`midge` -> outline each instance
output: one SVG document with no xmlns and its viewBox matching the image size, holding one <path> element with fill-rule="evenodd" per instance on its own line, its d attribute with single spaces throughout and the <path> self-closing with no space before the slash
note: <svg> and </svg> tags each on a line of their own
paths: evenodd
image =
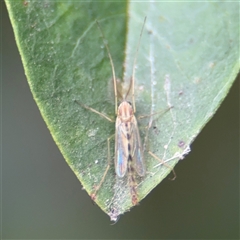
<svg viewBox="0 0 240 240">
<path fill-rule="evenodd" d="M 100 112 L 77 101 L 76 101 L 80 106 L 93 112 L 103 117 L 111 122 L 115 122 L 115 155 L 114 159 L 115 165 L 115 171 L 118 177 L 123 178 L 127 173 L 132 204 L 134 205 L 138 204 L 137 188 L 137 184 L 135 176 L 136 172 L 141 177 L 145 175 L 145 168 L 144 163 L 143 150 L 139 133 L 138 125 L 137 120 L 134 114 L 136 111 L 134 94 L 135 74 L 135 68 L 138 52 L 143 31 L 146 20 L 146 16 L 143 25 L 141 31 L 134 59 L 133 66 L 131 81 L 129 88 L 126 94 L 122 99 L 122 100 L 118 107 L 118 95 L 117 84 L 114 66 L 111 54 L 107 43 L 98 21 L 96 21 L 98 27 L 102 36 L 105 47 L 107 51 L 111 66 L 114 90 L 115 100 L 115 106 L 116 122 L 104 114 Z M 92 199 L 95 200 L 98 191 L 103 183 L 110 166 L 110 141 L 111 137 L 107 138 L 108 148 L 108 165 L 98 186 L 96 186 L 94 191 L 91 195 Z M 172 170 L 175 178 L 176 176 L 174 170 L 160 159 L 156 155 L 149 151 L 148 152 L 150 155 Z M 132 103 L 126 100 L 130 91 L 131 88 L 132 99 Z"/>
</svg>

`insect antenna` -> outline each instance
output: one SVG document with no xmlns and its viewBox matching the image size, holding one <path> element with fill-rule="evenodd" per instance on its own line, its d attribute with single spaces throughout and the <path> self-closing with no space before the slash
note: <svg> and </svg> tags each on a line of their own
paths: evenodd
<svg viewBox="0 0 240 240">
<path fill-rule="evenodd" d="M 96 23 L 100 31 L 103 41 L 104 44 L 107 51 L 111 66 L 112 72 L 113 82 L 114 86 L 115 102 L 115 114 L 117 114 L 117 107 L 118 109 L 117 103 L 118 99 L 117 101 L 117 88 L 116 77 L 115 72 L 114 65 L 107 42 L 106 43 L 106 39 L 100 26 L 99 22 L 96 19 Z"/>
<path fill-rule="evenodd" d="M 136 111 L 135 102 L 134 89 L 135 73 L 135 69 L 138 53 L 139 49 L 142 36 L 143 31 L 145 24 L 147 16 L 146 18 L 145 16 L 144 21 L 141 31 L 138 43 L 137 48 L 134 59 L 133 65 L 132 76 L 131 80 L 132 94 L 132 100 L 134 114 Z"/>
<path fill-rule="evenodd" d="M 132 77 L 130 80 L 130 84 L 127 92 L 124 97 L 124 100 L 126 100 L 132 87 Z"/>
</svg>

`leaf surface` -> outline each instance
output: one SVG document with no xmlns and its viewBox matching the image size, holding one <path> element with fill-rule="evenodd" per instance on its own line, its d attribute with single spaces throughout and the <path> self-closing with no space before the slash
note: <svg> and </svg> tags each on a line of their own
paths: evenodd
<svg viewBox="0 0 240 240">
<path fill-rule="evenodd" d="M 141 138 L 146 150 L 144 154 L 146 173 L 143 178 L 137 177 L 137 189 L 139 200 L 143 198 L 172 171 L 147 152 L 151 152 L 172 167 L 189 152 L 190 144 L 213 115 L 228 92 L 239 70 L 238 3 L 216 2 L 168 3 L 156 2 L 119 2 L 39 1 L 6 1 L 10 17 L 28 81 L 35 100 L 54 139 L 69 165 L 88 193 L 92 194 L 102 178 L 108 163 L 107 139 L 115 133 L 114 124 L 75 103 L 76 100 L 115 119 L 114 97 L 111 67 L 101 34 L 94 20 L 98 19 L 111 53 L 115 67 L 116 75 L 121 80 L 118 90 L 122 96 L 127 92 L 132 74 L 134 59 L 144 18 L 148 16 L 143 32 L 136 65 L 135 86 L 136 117 L 146 116 L 138 121 Z M 114 136 L 110 142 L 111 164 L 103 183 L 96 196 L 96 203 L 114 220 L 132 206 L 127 177 L 117 178 L 114 168 Z M 165 111 L 169 106 L 173 106 L 169 111 Z"/>
</svg>

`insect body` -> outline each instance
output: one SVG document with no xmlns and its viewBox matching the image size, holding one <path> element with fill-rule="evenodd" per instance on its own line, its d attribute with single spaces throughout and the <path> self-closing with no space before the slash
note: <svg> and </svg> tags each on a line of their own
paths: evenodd
<svg viewBox="0 0 240 240">
<path fill-rule="evenodd" d="M 118 109 L 116 121 L 115 146 L 115 168 L 116 174 L 120 177 L 124 177 L 127 171 L 128 175 L 128 178 L 131 196 L 132 200 L 132 204 L 135 205 L 138 203 L 137 197 L 135 176 L 135 172 L 137 172 L 139 176 L 144 176 L 145 172 L 142 149 L 137 122 L 131 103 L 126 101 L 124 101 L 119 105 Z"/>
</svg>

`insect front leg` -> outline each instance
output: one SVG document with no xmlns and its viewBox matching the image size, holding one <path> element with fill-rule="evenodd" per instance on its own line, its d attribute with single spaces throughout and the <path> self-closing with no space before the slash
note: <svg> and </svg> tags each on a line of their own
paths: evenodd
<svg viewBox="0 0 240 240">
<path fill-rule="evenodd" d="M 76 103 L 81 106 L 81 107 L 86 109 L 99 115 L 107 120 L 111 122 L 115 122 L 115 121 L 111 119 L 111 118 L 100 112 L 88 106 L 83 104 L 76 100 L 74 100 L 75 102 Z"/>
</svg>

